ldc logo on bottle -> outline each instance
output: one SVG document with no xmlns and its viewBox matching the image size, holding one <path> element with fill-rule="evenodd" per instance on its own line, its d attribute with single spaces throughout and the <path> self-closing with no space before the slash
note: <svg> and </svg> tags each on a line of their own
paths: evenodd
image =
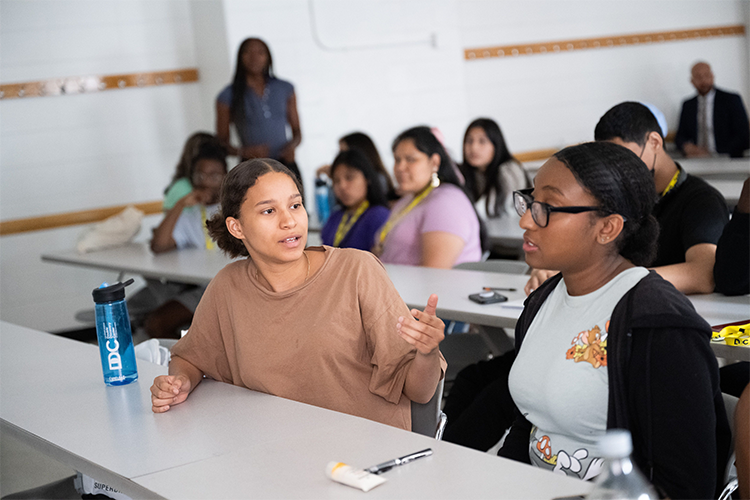
<svg viewBox="0 0 750 500">
<path fill-rule="evenodd" d="M 109 353 L 108 356 L 108 364 L 110 370 L 119 370 L 122 368 L 121 359 L 119 352 L 119 343 L 117 339 L 117 328 L 115 324 L 107 323 L 105 327 L 106 348 Z M 114 346 L 110 347 L 110 341 L 114 341 Z"/>
</svg>

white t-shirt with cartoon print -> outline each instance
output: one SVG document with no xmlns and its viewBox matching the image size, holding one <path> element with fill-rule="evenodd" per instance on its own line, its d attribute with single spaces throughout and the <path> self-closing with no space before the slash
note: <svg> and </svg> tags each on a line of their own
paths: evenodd
<svg viewBox="0 0 750 500">
<path fill-rule="evenodd" d="M 644 267 L 635 267 L 622 272 L 598 290 L 582 296 L 569 296 L 563 278 L 544 302 L 530 326 L 510 373 L 509 384 L 512 397 L 519 410 L 533 424 L 528 451 L 533 465 L 587 480 L 599 475 L 604 461 L 597 455 L 596 444 L 606 430 L 608 402 L 607 335 L 611 314 L 622 296 L 649 273 Z"/>
</svg>

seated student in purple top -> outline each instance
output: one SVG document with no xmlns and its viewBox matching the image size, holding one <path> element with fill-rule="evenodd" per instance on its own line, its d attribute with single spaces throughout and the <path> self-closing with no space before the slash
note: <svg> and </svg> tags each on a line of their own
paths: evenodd
<svg viewBox="0 0 750 500">
<path fill-rule="evenodd" d="M 404 131 L 393 142 L 393 152 L 395 160 L 394 173 L 403 197 L 393 206 L 389 219 L 376 236 L 374 251 L 383 263 L 390 263 L 442 268 L 450 268 L 461 263 L 481 260 L 483 249 L 482 225 L 470 200 L 459 184 L 458 177 L 450 159 L 444 148 L 428 127 L 420 126 Z"/>
<path fill-rule="evenodd" d="M 333 190 L 339 206 L 328 219 L 321 232 L 322 243 L 334 247 L 353 248 L 370 251 L 375 234 L 388 218 L 390 212 L 387 206 L 387 196 L 379 179 L 378 173 L 364 154 L 356 150 L 341 151 L 336 157 L 331 167 L 331 174 L 333 181 Z"/>
</svg>

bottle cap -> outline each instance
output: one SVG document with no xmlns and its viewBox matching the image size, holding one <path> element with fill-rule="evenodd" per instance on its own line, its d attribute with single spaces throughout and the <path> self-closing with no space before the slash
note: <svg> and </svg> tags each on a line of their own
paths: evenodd
<svg viewBox="0 0 750 500">
<path fill-rule="evenodd" d="M 134 278 L 132 278 L 123 283 L 119 282 L 109 286 L 107 283 L 103 283 L 100 287 L 94 289 L 92 293 L 95 303 L 104 303 L 116 301 L 124 299 L 125 295 L 125 291 L 124 288 L 134 282 Z"/>
<path fill-rule="evenodd" d="M 604 458 L 626 457 L 632 453 L 632 441 L 630 432 L 623 429 L 614 429 L 612 430 L 608 430 L 606 434 L 599 439 L 599 452 Z"/>
</svg>

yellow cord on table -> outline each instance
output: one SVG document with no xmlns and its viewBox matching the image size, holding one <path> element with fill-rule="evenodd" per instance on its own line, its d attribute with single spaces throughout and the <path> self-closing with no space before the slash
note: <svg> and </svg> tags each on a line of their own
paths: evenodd
<svg viewBox="0 0 750 500">
<path fill-rule="evenodd" d="M 208 229 L 206 225 L 207 220 L 207 216 L 205 206 L 201 205 L 201 212 L 202 226 L 204 234 L 205 240 L 206 249 L 211 250 L 215 248 L 215 244 L 209 234 Z"/>
<path fill-rule="evenodd" d="M 750 347 L 750 323 L 742 325 L 732 325 L 725 327 L 719 332 L 712 332 L 712 341 L 715 342 L 721 343 L 722 341 L 728 345 L 746 347 Z"/>
<path fill-rule="evenodd" d="M 375 253 L 379 255 L 382 253 L 383 244 L 388 234 L 399 221 L 412 210 L 425 198 L 429 195 L 434 188 L 435 187 L 431 184 L 415 197 L 408 205 L 397 214 L 392 214 L 386 222 L 379 234 L 378 238 L 378 242 Z"/>
<path fill-rule="evenodd" d="M 333 244 L 334 247 L 338 247 L 350 230 L 360 217 L 369 207 L 369 200 L 364 200 L 352 215 L 346 212 L 343 215 L 336 232 Z"/>
</svg>

